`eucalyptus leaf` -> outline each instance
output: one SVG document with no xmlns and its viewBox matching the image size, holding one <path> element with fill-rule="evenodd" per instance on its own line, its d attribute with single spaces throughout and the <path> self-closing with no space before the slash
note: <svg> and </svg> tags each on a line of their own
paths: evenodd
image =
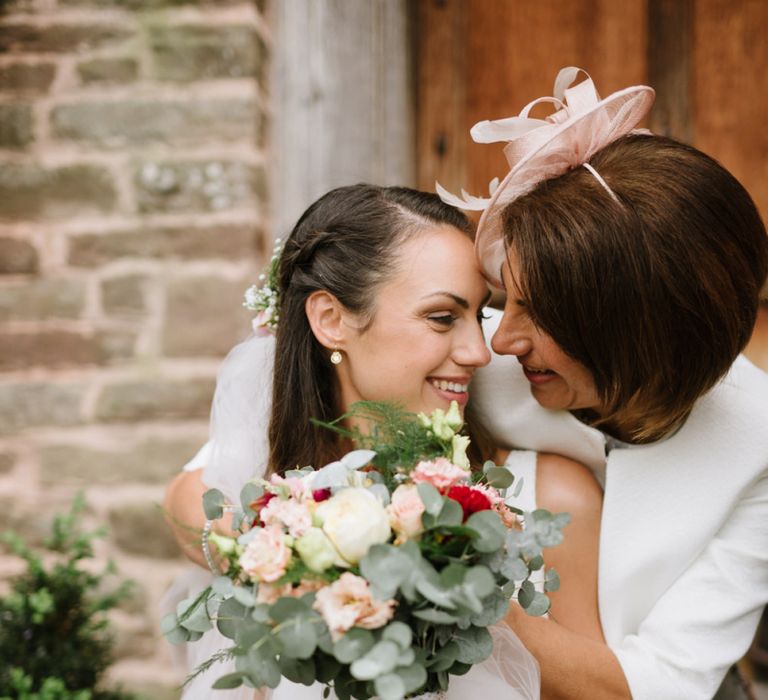
<svg viewBox="0 0 768 700">
<path fill-rule="evenodd" d="M 530 571 L 536 571 L 540 569 L 544 566 L 544 560 L 543 556 L 539 554 L 528 562 L 528 567 Z"/>
<path fill-rule="evenodd" d="M 514 475 L 505 467 L 493 467 L 486 472 L 486 476 L 488 485 L 498 489 L 507 489 L 514 483 Z"/>
<path fill-rule="evenodd" d="M 526 609 L 531 605 L 536 593 L 534 585 L 530 580 L 525 580 L 521 586 L 518 595 L 518 601 L 523 608 Z"/>
<path fill-rule="evenodd" d="M 223 507 L 226 503 L 226 496 L 218 489 L 208 489 L 203 496 L 203 508 L 207 519 L 214 520 L 221 518 L 223 514 Z"/>
<path fill-rule="evenodd" d="M 213 625 L 206 607 L 207 600 L 201 600 L 197 597 L 183 600 L 178 603 L 176 613 L 179 620 L 179 625 L 190 632 L 199 632 L 203 633 L 211 629 Z"/>
<path fill-rule="evenodd" d="M 375 642 L 374 636 L 370 631 L 360 628 L 352 628 L 340 639 L 334 644 L 333 653 L 337 660 L 342 663 L 348 664 L 363 656 L 372 648 Z"/>
<path fill-rule="evenodd" d="M 241 586 L 234 586 L 232 592 L 232 597 L 245 607 L 250 608 L 254 607 L 257 603 L 256 597 L 253 594 L 248 588 Z"/>
<path fill-rule="evenodd" d="M 254 644 L 261 643 L 264 638 L 271 636 L 271 627 L 262 623 L 259 623 L 249 619 L 241 621 L 237 628 L 235 640 L 238 646 L 246 653 Z"/>
<path fill-rule="evenodd" d="M 388 640 L 397 644 L 401 650 L 410 649 L 412 641 L 413 635 L 411 628 L 405 623 L 398 621 L 393 621 L 386 626 L 382 632 L 382 639 Z"/>
<path fill-rule="evenodd" d="M 396 593 L 399 586 L 405 581 L 411 578 L 413 571 L 413 564 L 411 558 L 395 546 L 384 544 L 377 544 L 370 548 L 359 564 L 362 576 L 369 581 L 375 597 L 381 600 L 392 598 Z"/>
<path fill-rule="evenodd" d="M 456 622 L 457 618 L 456 616 L 444 611 L 432 608 L 426 608 L 428 609 L 414 610 L 412 613 L 414 617 L 435 624 L 446 625 L 450 625 Z"/>
<path fill-rule="evenodd" d="M 452 598 L 452 591 L 441 586 L 438 582 L 434 583 L 427 579 L 421 579 L 416 584 L 417 591 L 423 595 L 430 602 L 441 607 L 451 610 L 455 610 L 456 606 Z"/>
<path fill-rule="evenodd" d="M 507 533 L 507 529 L 496 512 L 491 510 L 484 510 L 473 514 L 466 520 L 466 526 L 474 530 L 477 534 L 473 541 L 473 545 L 478 552 L 493 552 L 499 549 L 504 543 Z"/>
<path fill-rule="evenodd" d="M 387 673 L 376 678 L 374 682 L 375 691 L 380 700 L 401 700 L 407 692 L 403 681 L 399 675 L 395 673 Z"/>
<path fill-rule="evenodd" d="M 461 525 L 464 519 L 463 512 L 461 505 L 453 499 L 445 498 L 441 509 L 436 518 L 435 527 Z"/>
<path fill-rule="evenodd" d="M 550 607 L 550 599 L 544 594 L 540 592 L 535 592 L 535 595 L 528 605 L 524 607 L 525 612 L 532 616 L 541 616 L 548 612 Z"/>
<path fill-rule="evenodd" d="M 483 474 L 487 474 L 489 470 L 497 467 L 497 466 L 494 461 L 490 460 L 486 460 L 483 464 L 482 466 L 482 470 Z"/>
<path fill-rule="evenodd" d="M 453 636 L 453 640 L 458 644 L 459 648 L 457 656 L 457 660 L 463 663 L 474 664 L 481 662 L 490 656 L 493 648 L 493 641 L 489 631 L 483 627 L 475 627 L 473 626 L 466 630 L 457 630 Z"/>
<path fill-rule="evenodd" d="M 221 596 L 226 597 L 230 596 L 233 592 L 233 583 L 227 576 L 218 576 L 212 581 L 211 586 L 213 592 Z"/>
<path fill-rule="evenodd" d="M 313 625 L 308 619 L 300 617 L 296 617 L 282 623 L 278 626 L 276 634 L 282 644 L 285 651 L 289 655 L 298 659 L 307 659 L 311 657 L 315 650 L 317 645 L 317 637 L 315 629 Z"/>
<path fill-rule="evenodd" d="M 304 616 L 311 614 L 311 610 L 303 600 L 296 598 L 286 597 L 282 597 L 269 608 L 270 617 L 274 620 L 279 623 L 298 616 Z"/>
<path fill-rule="evenodd" d="M 301 659 L 283 654 L 278 660 L 279 667 L 283 676 L 292 682 L 301 684 L 306 686 L 310 686 L 314 683 L 316 675 L 316 666 L 313 658 Z"/>
<path fill-rule="evenodd" d="M 257 681 L 254 685 L 261 686 L 267 686 L 274 689 L 279 684 L 281 677 L 280 668 L 275 656 L 270 653 L 263 647 L 252 647 L 247 654 L 236 658 L 236 670 L 242 671 L 248 674 L 253 680 Z"/>
<path fill-rule="evenodd" d="M 483 610 L 470 618 L 470 622 L 475 626 L 488 627 L 504 619 L 507 613 L 509 604 L 508 598 L 503 591 L 497 589 L 490 595 L 483 600 Z"/>
<path fill-rule="evenodd" d="M 450 588 L 458 586 L 463 583 L 467 570 L 465 565 L 451 562 L 440 573 L 440 584 L 446 588 Z"/>
<path fill-rule="evenodd" d="M 233 640 L 237 638 L 237 631 L 241 623 L 245 620 L 248 615 L 248 610 L 234 598 L 230 598 L 222 602 L 218 609 L 216 625 L 219 631 L 226 637 Z"/>
<path fill-rule="evenodd" d="M 345 465 L 340 462 L 332 462 L 317 471 L 312 480 L 312 487 L 314 490 L 341 486 L 347 486 L 349 471 Z"/>
<path fill-rule="evenodd" d="M 234 673 L 230 673 L 217 679 L 212 686 L 213 689 L 233 689 L 241 686 L 243 682 L 243 674 L 236 672 Z"/>
<path fill-rule="evenodd" d="M 396 667 L 400 652 L 398 645 L 388 640 L 382 640 L 374 645 L 363 657 L 357 659 L 351 664 L 350 669 L 352 676 L 359 680 L 372 680 L 377 677 L 390 672 Z"/>
<path fill-rule="evenodd" d="M 406 693 L 412 693 L 421 688 L 427 682 L 427 672 L 422 664 L 417 662 L 406 666 L 401 666 L 396 669 L 396 672 L 400 677 L 404 685 Z"/>
<path fill-rule="evenodd" d="M 557 572 L 554 568 L 551 568 L 546 571 L 545 578 L 544 590 L 548 592 L 553 592 L 559 590 L 560 586 L 560 580 L 559 576 Z"/>
<path fill-rule="evenodd" d="M 515 499 L 519 497 L 524 485 L 524 478 L 522 477 L 518 479 L 511 496 Z"/>
<path fill-rule="evenodd" d="M 163 616 L 160 622 L 160 629 L 163 634 L 166 634 L 172 631 L 178 627 L 178 618 L 175 612 L 169 612 Z"/>
<path fill-rule="evenodd" d="M 517 556 L 510 556 L 505 560 L 500 569 L 501 574 L 511 581 L 520 581 L 526 578 L 529 574 L 528 567 L 524 561 Z"/>
<path fill-rule="evenodd" d="M 409 647 L 409 648 L 402 650 L 402 649 L 397 661 L 397 666 L 407 666 L 415 662 L 416 657 L 413 648 Z"/>
<path fill-rule="evenodd" d="M 263 486 L 252 482 L 249 482 L 241 489 L 240 496 L 241 505 L 244 512 L 253 512 L 250 506 L 256 500 L 263 496 L 264 492 Z"/>
<path fill-rule="evenodd" d="M 432 484 L 426 483 L 421 483 L 417 485 L 417 490 L 425 507 L 426 512 L 431 515 L 436 516 L 442 508 L 443 502 L 443 498 L 437 489 Z"/>
<path fill-rule="evenodd" d="M 483 566 L 476 566 L 469 569 L 466 574 L 464 580 L 464 585 L 470 588 L 477 597 L 484 598 L 492 593 L 496 588 L 496 583 L 494 578 L 489 569 Z"/>
</svg>

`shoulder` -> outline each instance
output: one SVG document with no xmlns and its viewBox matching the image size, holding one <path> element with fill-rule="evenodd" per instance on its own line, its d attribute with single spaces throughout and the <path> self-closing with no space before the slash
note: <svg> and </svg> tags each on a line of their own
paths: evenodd
<svg viewBox="0 0 768 700">
<path fill-rule="evenodd" d="M 592 472 L 584 465 L 571 459 L 551 453 L 540 453 L 537 459 L 536 495 L 539 506 L 555 512 L 568 512 L 575 516 L 599 513 L 602 505 L 602 491 Z"/>
</svg>

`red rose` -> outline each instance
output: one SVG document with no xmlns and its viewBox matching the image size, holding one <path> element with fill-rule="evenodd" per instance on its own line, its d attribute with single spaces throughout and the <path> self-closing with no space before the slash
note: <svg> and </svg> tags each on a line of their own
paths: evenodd
<svg viewBox="0 0 768 700">
<path fill-rule="evenodd" d="M 457 485 L 450 488 L 446 495 L 460 504 L 463 510 L 464 520 L 474 513 L 479 511 L 491 509 L 492 505 L 488 497 L 481 491 L 465 485 Z"/>
<path fill-rule="evenodd" d="M 250 509 L 251 509 L 257 513 L 263 508 L 264 508 L 271 499 L 275 497 L 275 494 L 268 491 L 265 491 L 261 496 L 249 504 Z"/>
</svg>

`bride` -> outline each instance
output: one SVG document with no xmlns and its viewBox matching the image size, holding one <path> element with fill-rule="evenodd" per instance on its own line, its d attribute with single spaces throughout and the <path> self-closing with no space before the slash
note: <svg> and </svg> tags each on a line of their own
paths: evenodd
<svg viewBox="0 0 768 700">
<path fill-rule="evenodd" d="M 507 465 L 524 485 L 513 504 L 527 511 L 539 507 L 573 514 L 563 544 L 549 551 L 547 565 L 556 567 L 564 584 L 552 597 L 551 615 L 570 630 L 602 642 L 597 610 L 597 548 L 601 501 L 599 487 L 586 467 L 560 456 L 523 451 L 495 452 L 474 420 L 469 403 L 472 374 L 491 360 L 482 330 L 482 313 L 490 293 L 475 264 L 469 221 L 434 195 L 404 188 L 358 185 L 332 190 L 308 208 L 287 240 L 280 259 L 277 278 L 279 304 L 276 337 L 255 336 L 233 350 L 221 370 L 214 403 L 211 440 L 193 466 L 205 466 L 183 472 L 170 484 L 165 503 L 179 540 L 192 560 L 204 565 L 197 534 L 204 523 L 200 497 L 206 488 L 218 487 L 234 501 L 242 484 L 255 476 L 308 464 L 319 466 L 338 458 L 351 447 L 331 432 L 315 426 L 309 419 L 333 420 L 357 400 L 395 400 L 410 411 L 428 413 L 456 401 L 463 411 L 472 437 L 475 467 L 489 457 Z M 459 699 L 484 693 L 489 700 L 538 698 L 540 690 L 536 663 L 509 628 L 499 624 L 494 631 L 494 655 L 462 677 L 452 677 L 448 697 Z M 295 686 L 284 679 L 270 697 L 274 700 L 322 697 L 322 686 Z M 227 641 L 211 634 L 186 649 L 190 670 Z M 211 697 L 210 684 L 226 671 L 220 665 L 188 685 L 184 700 Z M 250 700 L 253 690 L 215 691 L 223 698 Z M 264 375 L 273 372 L 273 391 L 264 391 Z M 259 428 L 270 412 L 268 433 Z"/>
</svg>

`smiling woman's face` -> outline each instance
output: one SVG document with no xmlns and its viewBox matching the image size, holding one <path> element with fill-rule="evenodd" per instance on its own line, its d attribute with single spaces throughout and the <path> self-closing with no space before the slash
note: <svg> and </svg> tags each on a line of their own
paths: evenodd
<svg viewBox="0 0 768 700">
<path fill-rule="evenodd" d="M 532 394 L 539 404 L 548 409 L 592 409 L 600 415 L 602 406 L 591 372 L 583 365 L 565 353 L 553 338 L 535 325 L 529 315 L 528 302 L 523 298 L 517 281 L 521 277 L 516 251 L 510 249 L 507 262 L 502 266 L 502 278 L 507 295 L 503 317 L 491 343 L 496 354 L 515 355 L 522 366 L 524 373 L 530 384 Z"/>
<path fill-rule="evenodd" d="M 450 225 L 437 225 L 419 232 L 402 245 L 395 273 L 376 293 L 371 324 L 360 332 L 363 321 L 351 315 L 345 320 L 351 331 L 345 344 L 344 360 L 337 368 L 344 411 L 355 401 L 397 401 L 410 411 L 428 413 L 437 408 L 447 409 L 453 399 L 463 408 L 469 399 L 468 386 L 476 368 L 486 365 L 490 359 L 480 323 L 481 312 L 488 298 L 488 289 L 476 265 L 472 241 L 463 233 Z"/>
</svg>

